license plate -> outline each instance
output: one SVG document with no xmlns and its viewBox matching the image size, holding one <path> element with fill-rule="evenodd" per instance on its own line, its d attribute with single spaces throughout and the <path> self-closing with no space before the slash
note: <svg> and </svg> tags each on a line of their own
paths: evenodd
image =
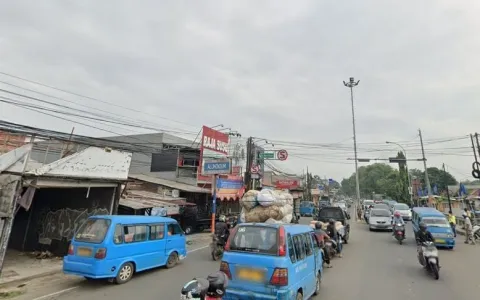
<svg viewBox="0 0 480 300">
<path fill-rule="evenodd" d="M 259 270 L 247 269 L 242 269 L 244 268 L 237 270 L 237 275 L 238 279 L 243 280 L 259 282 L 263 282 L 264 280 L 264 272 L 263 272 Z"/>
<path fill-rule="evenodd" d="M 80 256 L 84 257 L 88 257 L 92 256 L 92 249 L 90 248 L 78 248 L 77 251 L 77 255 Z"/>
<path fill-rule="evenodd" d="M 441 244 L 445 244 L 446 243 L 445 239 L 435 239 L 435 242 Z"/>
</svg>

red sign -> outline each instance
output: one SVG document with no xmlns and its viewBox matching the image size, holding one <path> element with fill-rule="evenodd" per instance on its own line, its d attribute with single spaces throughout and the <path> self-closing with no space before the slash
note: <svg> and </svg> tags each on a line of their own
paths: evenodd
<svg viewBox="0 0 480 300">
<path fill-rule="evenodd" d="M 279 189 L 291 189 L 298 188 L 299 186 L 299 182 L 298 180 L 286 179 L 282 179 L 284 180 L 279 180 L 275 181 L 275 187 Z"/>
<path fill-rule="evenodd" d="M 252 165 L 251 168 L 251 173 L 256 174 L 260 171 L 260 166 L 258 165 Z"/>
<path fill-rule="evenodd" d="M 277 159 L 281 161 L 283 161 L 287 160 L 288 156 L 288 152 L 285 150 L 279 150 L 277 153 Z"/>
<path fill-rule="evenodd" d="M 237 175 L 241 176 L 241 168 L 242 170 L 241 166 L 233 166 L 232 169 L 232 175 Z"/>
<path fill-rule="evenodd" d="M 214 159 L 227 157 L 228 153 L 229 135 L 219 131 L 203 126 L 202 131 L 202 136 L 200 148 L 200 160 L 201 164 L 198 168 L 197 175 L 197 183 L 212 183 L 212 175 L 205 176 L 200 173 L 205 159 Z"/>
</svg>

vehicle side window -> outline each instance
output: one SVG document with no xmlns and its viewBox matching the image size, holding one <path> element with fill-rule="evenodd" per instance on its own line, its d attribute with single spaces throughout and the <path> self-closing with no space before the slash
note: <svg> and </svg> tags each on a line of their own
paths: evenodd
<svg viewBox="0 0 480 300">
<path fill-rule="evenodd" d="M 183 231 L 180 226 L 176 223 L 170 223 L 172 224 L 168 224 L 168 234 L 169 236 L 174 235 L 178 235 L 183 234 Z"/>
<path fill-rule="evenodd" d="M 144 225 L 136 225 L 134 226 L 126 226 L 122 227 L 124 228 L 125 243 L 128 243 L 145 241 L 147 237 L 147 233 L 146 226 Z"/>
<path fill-rule="evenodd" d="M 313 251 L 312 250 L 312 243 L 310 235 L 307 233 L 303 234 L 302 235 L 303 241 L 304 241 L 306 256 L 308 256 L 312 255 Z"/>
<path fill-rule="evenodd" d="M 294 237 L 293 235 L 293 240 L 295 249 L 296 257 L 297 261 L 303 260 L 305 257 L 305 249 L 304 244 L 302 240 L 301 235 L 295 235 Z"/>
<path fill-rule="evenodd" d="M 157 224 L 159 225 L 154 225 L 150 226 L 150 234 L 149 239 L 152 240 L 159 240 L 164 238 L 165 225 L 163 224 Z"/>
<path fill-rule="evenodd" d="M 314 234 L 312 231 L 311 236 L 313 242 L 313 246 L 314 250 L 318 249 L 320 246 L 320 244 L 315 233 Z"/>
<path fill-rule="evenodd" d="M 123 242 L 123 235 L 122 226 L 120 225 L 116 225 L 114 233 L 114 243 L 117 244 L 122 244 Z"/>
<path fill-rule="evenodd" d="M 291 262 L 294 263 L 296 262 L 296 256 L 294 246 L 291 235 L 289 233 L 287 237 L 287 242 L 288 250 Z"/>
</svg>

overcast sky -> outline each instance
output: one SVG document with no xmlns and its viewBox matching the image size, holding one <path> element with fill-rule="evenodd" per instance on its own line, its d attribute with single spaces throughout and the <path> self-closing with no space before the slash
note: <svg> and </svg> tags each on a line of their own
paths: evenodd
<svg viewBox="0 0 480 300">
<path fill-rule="evenodd" d="M 468 134 L 479 130 L 479 54 L 480 2 L 475 0 L 453 1 L 449 0 L 397 1 L 381 0 L 319 1 L 193 1 L 117 1 L 111 0 L 93 1 L 36 1 L 17 0 L 4 2 L 0 11 L 0 71 L 101 100 L 88 99 L 43 87 L 0 74 L 1 81 L 62 98 L 56 99 L 0 83 L 0 88 L 89 111 L 103 110 L 158 129 L 186 132 L 193 139 L 201 126 L 222 124 L 247 136 L 263 137 L 273 141 L 276 149 L 285 148 L 291 152 L 288 161 L 274 163 L 277 167 L 289 172 L 301 173 L 306 166 L 314 173 L 340 180 L 354 172 L 354 166 L 347 159 L 353 156 L 350 93 L 342 82 L 353 76 L 361 82 L 354 92 L 360 157 L 383 158 L 394 156 L 398 147 L 385 145 L 385 140 L 402 141 L 410 158 L 418 158 L 420 154 L 417 131 L 421 127 L 425 139 L 428 165 L 440 167 L 443 161 L 457 179 L 469 179 L 473 159 Z M 67 116 L 73 120 L 105 129 L 109 132 L 94 129 L 0 102 L 0 119 L 68 132 L 75 126 L 75 133 L 107 137 L 114 133 L 129 134 L 146 131 L 138 128 L 134 132 L 93 121 Z M 0 96 L 45 106 L 51 106 L 0 92 Z M 411 162 L 409 166 L 421 168 L 421 164 Z M 313 144 L 301 146 L 293 143 Z"/>
</svg>

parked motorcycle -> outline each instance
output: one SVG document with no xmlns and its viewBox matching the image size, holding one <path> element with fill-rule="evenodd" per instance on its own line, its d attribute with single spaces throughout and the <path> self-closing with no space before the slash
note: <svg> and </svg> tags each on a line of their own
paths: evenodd
<svg viewBox="0 0 480 300">
<path fill-rule="evenodd" d="M 210 246 L 211 248 L 211 252 L 212 258 L 215 262 L 216 261 L 220 260 L 223 256 L 225 244 L 224 241 L 226 239 L 217 237 L 217 235 L 213 234 L 212 237 L 212 241 Z"/>
<path fill-rule="evenodd" d="M 334 258 L 337 253 L 335 242 L 331 240 L 329 240 L 325 242 L 325 250 L 328 254 L 330 258 Z"/>
<path fill-rule="evenodd" d="M 224 296 L 226 289 L 228 285 L 228 278 L 225 273 L 219 271 L 209 275 L 207 278 L 195 278 L 185 284 L 182 288 L 181 292 L 180 299 L 185 300 L 207 300 L 220 299 Z"/>
<path fill-rule="evenodd" d="M 405 237 L 405 226 L 402 224 L 395 224 L 394 227 L 394 236 L 399 243 L 401 246 Z"/>
<path fill-rule="evenodd" d="M 473 231 L 474 239 L 477 240 L 475 241 L 480 240 L 480 225 L 477 225 L 473 226 Z"/>
<path fill-rule="evenodd" d="M 433 242 L 425 242 L 420 245 L 422 251 L 418 253 L 418 259 L 420 264 L 433 276 L 435 280 L 439 280 L 439 273 L 438 254 L 438 250 Z"/>
</svg>

